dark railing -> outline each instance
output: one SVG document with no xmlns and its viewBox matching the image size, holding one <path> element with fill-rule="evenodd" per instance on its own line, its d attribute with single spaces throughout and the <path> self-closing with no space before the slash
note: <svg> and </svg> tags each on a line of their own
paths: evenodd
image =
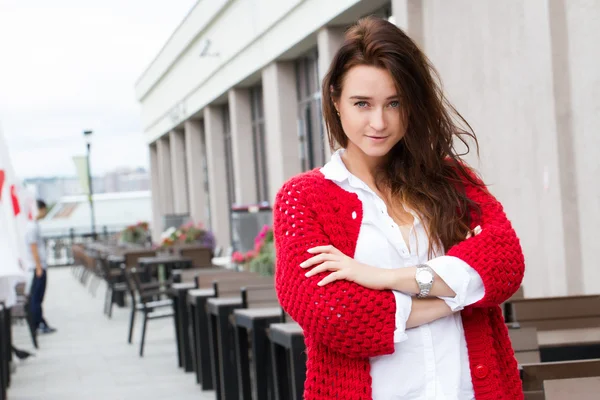
<svg viewBox="0 0 600 400">
<path fill-rule="evenodd" d="M 72 245 L 80 243 L 90 243 L 96 240 L 107 241 L 114 235 L 122 231 L 123 227 L 110 227 L 104 226 L 95 235 L 88 231 L 86 232 L 77 231 L 72 228 L 67 231 L 53 232 L 44 232 L 43 237 L 46 249 L 46 253 L 48 266 L 63 266 L 72 265 L 74 261 L 72 251 Z"/>
</svg>

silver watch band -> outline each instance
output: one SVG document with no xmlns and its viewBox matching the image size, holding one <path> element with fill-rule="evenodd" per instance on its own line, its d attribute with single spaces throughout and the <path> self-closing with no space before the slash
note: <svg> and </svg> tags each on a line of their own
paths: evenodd
<svg viewBox="0 0 600 400">
<path fill-rule="evenodd" d="M 416 271 L 415 278 L 419 287 L 420 292 L 415 296 L 418 298 L 424 298 L 428 296 L 430 292 L 433 285 L 433 281 L 434 273 L 433 269 L 427 264 L 420 264 L 416 266 Z M 429 272 L 430 280 L 424 281 L 423 279 L 419 279 L 419 274 L 423 272 L 421 271 L 425 271 Z"/>
</svg>

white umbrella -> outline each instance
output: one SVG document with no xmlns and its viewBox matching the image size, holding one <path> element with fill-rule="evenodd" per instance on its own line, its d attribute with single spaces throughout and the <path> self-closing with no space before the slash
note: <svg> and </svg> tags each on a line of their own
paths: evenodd
<svg viewBox="0 0 600 400">
<path fill-rule="evenodd" d="M 15 304 L 16 298 L 14 287 L 17 283 L 25 280 L 25 275 L 21 263 L 25 249 L 24 235 L 27 216 L 21 206 L 19 200 L 19 194 L 22 190 L 15 177 L 4 136 L 0 126 L 0 301 L 4 301 L 9 308 Z"/>
</svg>

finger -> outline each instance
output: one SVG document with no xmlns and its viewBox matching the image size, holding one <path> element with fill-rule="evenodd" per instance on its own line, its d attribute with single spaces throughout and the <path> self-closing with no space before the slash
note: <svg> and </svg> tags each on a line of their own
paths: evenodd
<svg viewBox="0 0 600 400">
<path fill-rule="evenodd" d="M 308 252 L 313 254 L 320 253 L 327 253 L 341 255 L 343 254 L 336 248 L 332 245 L 327 245 L 325 246 L 318 246 L 307 250 Z"/>
<path fill-rule="evenodd" d="M 317 264 L 319 264 L 326 261 L 337 261 L 339 260 L 339 256 L 327 253 L 322 253 L 310 258 L 299 265 L 303 268 L 307 268 Z"/>
<path fill-rule="evenodd" d="M 335 281 L 344 279 L 344 277 L 342 271 L 335 271 L 337 272 L 333 272 L 323 279 L 318 283 L 318 286 L 324 286 Z"/>
<path fill-rule="evenodd" d="M 331 261 L 327 261 L 315 267 L 306 273 L 305 276 L 308 277 L 327 271 L 336 271 L 340 269 L 341 269 L 341 265 L 339 262 Z"/>
</svg>

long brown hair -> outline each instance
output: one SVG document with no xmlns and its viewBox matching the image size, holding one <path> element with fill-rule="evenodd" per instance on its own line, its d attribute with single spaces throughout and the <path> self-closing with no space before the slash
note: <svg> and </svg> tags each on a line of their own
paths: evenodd
<svg viewBox="0 0 600 400">
<path fill-rule="evenodd" d="M 400 28 L 385 20 L 366 16 L 347 30 L 343 44 L 334 57 L 329 70 L 323 82 L 322 93 L 323 109 L 330 145 L 333 150 L 338 144 L 345 149 L 349 143 L 336 112 L 334 101 L 339 99 L 345 75 L 353 66 L 366 65 L 387 69 L 395 82 L 401 101 L 400 112 L 408 119 L 406 133 L 402 140 L 390 150 L 388 158 L 375 178 L 378 188 L 385 187 L 391 198 L 415 209 L 424 219 L 430 240 L 429 251 L 431 256 L 435 245 L 441 245 L 444 250 L 465 239 L 473 216 L 481 213 L 480 207 L 466 196 L 463 181 L 467 180 L 476 185 L 482 185 L 459 157 L 469 152 L 468 138 L 473 139 L 478 150 L 478 143 L 472 128 L 448 101 L 442 92 L 439 76 L 431 63 L 419 48 Z M 454 148 L 453 139 L 457 139 L 466 146 L 466 152 L 459 155 Z M 462 123 L 466 128 L 461 128 L 458 123 Z"/>
</svg>

